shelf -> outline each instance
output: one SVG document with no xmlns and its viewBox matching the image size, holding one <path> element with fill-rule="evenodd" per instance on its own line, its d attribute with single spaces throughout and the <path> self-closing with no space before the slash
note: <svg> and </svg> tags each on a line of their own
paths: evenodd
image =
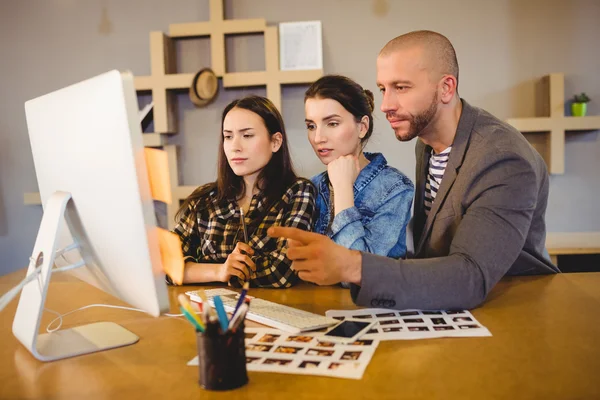
<svg viewBox="0 0 600 400">
<path fill-rule="evenodd" d="M 543 96 L 542 112 L 546 116 L 525 118 L 513 118 L 507 119 L 508 123 L 526 135 L 525 136 L 545 159 L 550 174 L 563 174 L 565 170 L 565 134 L 593 130 L 600 130 L 600 116 L 573 117 L 564 115 L 564 73 L 555 73 L 542 78 L 541 85 Z M 534 138 L 530 135 L 537 135 L 538 133 L 546 135 L 543 139 Z"/>
</svg>

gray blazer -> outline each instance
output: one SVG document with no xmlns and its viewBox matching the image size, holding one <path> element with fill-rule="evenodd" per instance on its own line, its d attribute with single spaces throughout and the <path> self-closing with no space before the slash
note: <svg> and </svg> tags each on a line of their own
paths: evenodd
<svg viewBox="0 0 600 400">
<path fill-rule="evenodd" d="M 548 199 L 549 180 L 545 162 L 519 131 L 483 110 L 471 106 L 463 100 L 463 108 L 447 166 L 441 184 L 429 215 L 425 216 L 423 201 L 431 147 L 418 140 L 415 148 L 417 161 L 414 212 L 414 230 L 415 259 L 397 260 L 366 253 L 362 253 L 362 285 L 351 285 L 352 297 L 356 304 L 369 307 L 436 309 L 471 309 L 482 303 L 495 284 L 505 275 L 547 274 L 560 272 L 546 256 L 545 243 L 546 230 L 544 218 Z"/>
</svg>

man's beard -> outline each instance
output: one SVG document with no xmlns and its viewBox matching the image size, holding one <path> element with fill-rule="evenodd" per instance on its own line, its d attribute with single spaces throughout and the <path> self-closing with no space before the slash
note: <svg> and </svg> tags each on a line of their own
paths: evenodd
<svg viewBox="0 0 600 400">
<path fill-rule="evenodd" d="M 414 116 L 409 114 L 407 119 L 409 123 L 409 130 L 405 135 L 401 135 L 396 131 L 396 136 L 398 140 L 404 142 L 409 141 L 420 135 L 424 129 L 428 126 L 435 116 L 437 112 L 438 107 L 437 102 L 438 98 L 437 91 L 436 91 L 432 100 L 429 106 L 425 111 L 421 112 Z"/>
</svg>

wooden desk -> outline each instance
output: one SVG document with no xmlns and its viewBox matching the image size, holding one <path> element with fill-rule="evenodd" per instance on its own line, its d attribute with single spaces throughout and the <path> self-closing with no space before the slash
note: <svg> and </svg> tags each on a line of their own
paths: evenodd
<svg viewBox="0 0 600 400">
<path fill-rule="evenodd" d="M 66 317 L 65 326 L 109 319 L 121 324 L 141 337 L 140 342 L 132 346 L 50 363 L 37 362 L 17 341 L 11 332 L 16 300 L 0 314 L 0 399 L 152 399 L 156 398 L 183 399 L 237 398 L 250 399 L 281 398 L 382 398 L 405 399 L 419 398 L 504 399 L 592 399 L 600 396 L 600 272 L 539 277 L 509 278 L 499 283 L 482 307 L 473 311 L 477 319 L 491 330 L 493 338 L 461 338 L 382 342 L 361 380 L 249 372 L 250 381 L 247 386 L 229 393 L 208 392 L 198 388 L 198 368 L 185 366 L 195 354 L 195 335 L 187 322 L 169 317 L 153 318 L 136 312 L 98 308 L 85 310 Z M 288 290 L 253 290 L 252 295 L 321 313 L 329 309 L 350 309 L 354 307 L 346 290 L 339 288 L 324 288 L 305 285 Z M 111 297 L 73 278 L 59 277 L 50 287 L 48 307 L 61 313 L 92 303 L 122 304 Z M 0 294 L 5 292 L 25 273 L 21 272 L 0 278 Z M 175 304 L 175 296 L 187 288 L 170 288 L 171 304 Z"/>
</svg>

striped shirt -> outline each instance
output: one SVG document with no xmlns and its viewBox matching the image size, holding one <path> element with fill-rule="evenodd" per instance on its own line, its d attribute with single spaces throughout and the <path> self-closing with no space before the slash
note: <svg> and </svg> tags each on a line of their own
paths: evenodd
<svg viewBox="0 0 600 400">
<path fill-rule="evenodd" d="M 452 147 L 451 146 L 439 154 L 435 154 L 433 150 L 432 150 L 430 159 L 427 179 L 426 183 L 424 199 L 425 213 L 428 216 L 438 191 L 448 162 L 450 152 Z"/>
</svg>

